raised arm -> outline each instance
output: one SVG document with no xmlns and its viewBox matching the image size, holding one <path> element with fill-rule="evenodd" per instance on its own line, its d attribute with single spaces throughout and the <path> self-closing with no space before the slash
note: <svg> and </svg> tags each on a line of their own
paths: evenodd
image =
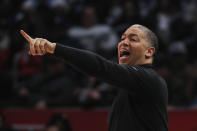
<svg viewBox="0 0 197 131">
<path fill-rule="evenodd" d="M 56 47 L 54 54 L 58 57 L 62 58 L 73 66 L 80 70 L 89 75 L 94 76 L 104 81 L 119 87 L 131 88 L 131 84 L 133 86 L 137 84 L 137 74 L 138 70 L 134 67 L 125 66 L 114 63 L 108 60 L 107 60 L 101 56 L 89 51 L 85 50 L 83 50 L 57 44 Z"/>
<path fill-rule="evenodd" d="M 60 44 L 52 43 L 45 39 L 39 38 L 34 39 L 32 38 L 27 34 L 23 31 L 21 31 L 21 33 L 29 43 L 30 45 L 30 49 L 29 54 L 34 55 L 44 55 L 45 53 L 49 53 L 53 54 L 58 57 L 63 59 L 70 64 L 83 72 L 89 75 L 94 76 L 106 82 L 115 86 L 124 88 L 130 90 L 136 90 L 136 86 L 140 79 L 139 79 L 138 75 L 139 71 L 137 68 L 130 66 L 125 66 L 117 64 L 107 60 L 104 58 L 92 52 L 61 45 Z"/>
</svg>

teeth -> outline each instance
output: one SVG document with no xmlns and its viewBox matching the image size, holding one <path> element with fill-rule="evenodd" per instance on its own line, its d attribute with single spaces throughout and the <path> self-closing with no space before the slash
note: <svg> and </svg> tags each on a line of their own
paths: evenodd
<svg viewBox="0 0 197 131">
<path fill-rule="evenodd" d="M 120 52 L 120 57 L 124 56 L 125 54 L 126 56 L 130 55 L 130 52 L 129 51 L 125 49 L 121 49 Z"/>
<path fill-rule="evenodd" d="M 119 51 L 121 52 L 119 53 L 122 53 L 128 50 L 123 49 Z"/>
</svg>

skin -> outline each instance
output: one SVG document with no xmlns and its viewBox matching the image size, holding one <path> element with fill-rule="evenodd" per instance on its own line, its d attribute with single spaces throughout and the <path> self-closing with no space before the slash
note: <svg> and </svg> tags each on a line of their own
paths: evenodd
<svg viewBox="0 0 197 131">
<path fill-rule="evenodd" d="M 118 52 L 119 64 L 126 65 L 137 65 L 148 64 L 152 64 L 153 60 L 153 56 L 155 52 L 155 48 L 150 45 L 147 41 L 145 30 L 143 28 L 139 28 L 137 25 L 133 25 L 124 32 L 121 38 L 121 40 L 119 44 L 118 45 Z M 128 56 L 119 57 L 122 50 L 126 50 L 130 52 L 130 55 Z"/>
<path fill-rule="evenodd" d="M 29 52 L 28 52 L 29 54 L 34 56 L 37 55 L 43 55 L 47 53 L 53 54 L 55 50 L 56 44 L 57 43 L 53 43 L 45 39 L 41 38 L 36 38 L 34 39 L 27 34 L 27 33 L 22 30 L 20 32 L 24 38 L 28 41 L 30 48 Z"/>
<path fill-rule="evenodd" d="M 126 65 L 137 65 L 148 64 L 152 64 L 153 60 L 153 56 L 155 52 L 155 48 L 149 44 L 147 39 L 145 31 L 146 32 L 144 28 L 140 28 L 139 25 L 133 25 L 124 32 L 118 45 L 118 52 L 119 64 Z M 22 30 L 20 32 L 25 39 L 27 40 L 30 45 L 30 49 L 29 54 L 34 56 L 37 55 L 43 55 L 47 53 L 53 54 L 55 50 L 56 46 L 56 43 L 53 43 L 45 39 L 41 38 L 36 38 L 34 39 L 32 38 L 26 33 Z M 121 57 L 120 55 L 123 50 L 130 52 L 130 55 Z"/>
</svg>

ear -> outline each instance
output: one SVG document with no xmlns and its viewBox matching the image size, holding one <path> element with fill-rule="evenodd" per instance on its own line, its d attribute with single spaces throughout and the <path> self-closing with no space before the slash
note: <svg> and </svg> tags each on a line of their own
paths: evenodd
<svg viewBox="0 0 197 131">
<path fill-rule="evenodd" d="M 146 59 L 150 58 L 154 55 L 155 51 L 155 48 L 153 47 L 149 47 L 145 52 L 145 57 Z"/>
</svg>

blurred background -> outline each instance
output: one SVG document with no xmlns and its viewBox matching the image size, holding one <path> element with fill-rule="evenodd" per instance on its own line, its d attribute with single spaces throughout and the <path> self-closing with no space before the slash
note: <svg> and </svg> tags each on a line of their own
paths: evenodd
<svg viewBox="0 0 197 131">
<path fill-rule="evenodd" d="M 93 77 L 88 76 L 75 69 L 72 68 L 63 61 L 51 55 L 39 56 L 33 57 L 27 54 L 28 49 L 28 45 L 19 32 L 21 28 L 33 37 L 40 37 L 45 38 L 52 42 L 57 42 L 66 45 L 95 52 L 112 61 L 117 62 L 117 45 L 120 40 L 121 35 L 127 28 L 133 24 L 141 24 L 146 26 L 156 33 L 159 38 L 159 51 L 154 63 L 155 68 L 158 72 L 166 81 L 168 85 L 169 97 L 169 118 L 170 130 L 176 131 L 197 131 L 197 60 L 196 56 L 197 44 L 197 0 L 99 0 L 1 0 L 0 3 L 0 131 L 20 130 L 72 131 L 107 130 L 107 113 L 117 92 L 116 88 Z"/>
</svg>

